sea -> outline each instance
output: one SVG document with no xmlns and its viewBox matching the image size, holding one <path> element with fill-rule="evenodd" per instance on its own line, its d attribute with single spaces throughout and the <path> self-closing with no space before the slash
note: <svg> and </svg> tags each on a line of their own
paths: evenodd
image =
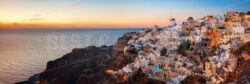
<svg viewBox="0 0 250 84">
<path fill-rule="evenodd" d="M 64 29 L 56 28 L 18 28 L 14 29 L 0 28 L 0 84 L 11 84 L 22 81 L 27 80 L 31 75 L 39 73 L 45 70 L 47 62 L 51 60 L 54 60 L 61 57 L 65 54 L 71 52 L 73 48 L 83 48 L 89 46 L 93 46 L 112 45 L 116 43 L 117 39 L 127 32 L 135 32 L 141 30 L 138 28 L 97 28 L 93 29 L 89 28 L 62 28 Z"/>
</svg>

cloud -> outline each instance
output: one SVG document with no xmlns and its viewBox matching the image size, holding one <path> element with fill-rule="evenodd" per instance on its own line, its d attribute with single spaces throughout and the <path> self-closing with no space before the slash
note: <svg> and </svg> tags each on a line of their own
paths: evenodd
<svg viewBox="0 0 250 84">
<path fill-rule="evenodd" d="M 14 22 L 13 25 L 17 25 L 18 23 L 19 22 Z"/>
<path fill-rule="evenodd" d="M 22 21 L 18 21 L 11 23 L 14 25 L 23 24 L 21 23 L 29 22 L 27 23 L 34 21 L 40 21 L 49 19 L 44 17 L 40 14 L 35 14 L 33 15 L 29 18 L 21 20 Z M 1 24 L 2 24 L 1 20 L 0 23 Z"/>
<path fill-rule="evenodd" d="M 28 21 L 35 21 L 42 20 L 46 20 L 48 18 L 44 18 L 41 14 L 35 14 L 31 17 L 33 18 L 28 19 Z"/>
<path fill-rule="evenodd" d="M 46 20 L 48 18 L 32 18 L 28 20 L 31 21 L 35 21 L 42 20 Z"/>
<path fill-rule="evenodd" d="M 34 16 L 33 14 L 31 18 L 22 20 L 22 22 L 33 21 L 46 20 L 48 19 L 44 17 L 43 18 L 41 14 L 34 14 Z"/>
</svg>

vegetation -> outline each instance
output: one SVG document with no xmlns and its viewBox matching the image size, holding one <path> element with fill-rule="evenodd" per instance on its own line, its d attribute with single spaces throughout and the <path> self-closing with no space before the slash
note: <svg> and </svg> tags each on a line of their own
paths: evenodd
<svg viewBox="0 0 250 84">
<path fill-rule="evenodd" d="M 184 41 L 183 44 L 182 42 L 180 46 L 179 44 L 179 47 L 177 51 L 179 53 L 183 55 L 185 55 L 185 51 L 189 49 L 190 48 L 190 44 L 191 44 L 189 40 L 188 41 Z"/>
</svg>

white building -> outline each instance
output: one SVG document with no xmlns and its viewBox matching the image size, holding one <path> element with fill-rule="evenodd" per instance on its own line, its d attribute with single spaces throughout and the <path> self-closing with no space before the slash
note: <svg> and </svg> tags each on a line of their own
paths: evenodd
<svg viewBox="0 0 250 84">
<path fill-rule="evenodd" d="M 243 35 L 244 35 L 245 31 L 245 28 L 243 27 L 232 27 L 231 31 L 233 32 L 233 37 L 239 37 Z"/>
</svg>

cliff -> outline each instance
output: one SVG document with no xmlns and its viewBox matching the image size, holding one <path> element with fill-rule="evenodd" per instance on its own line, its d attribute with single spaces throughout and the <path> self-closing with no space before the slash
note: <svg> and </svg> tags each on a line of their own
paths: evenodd
<svg viewBox="0 0 250 84">
<path fill-rule="evenodd" d="M 166 82 L 148 78 L 146 74 L 141 70 L 143 69 L 138 69 L 133 75 L 128 78 L 124 78 L 124 74 L 118 76 L 118 78 L 114 77 L 113 75 L 106 72 L 108 70 L 114 70 L 116 71 L 133 62 L 137 56 L 137 53 L 130 53 L 131 56 L 125 55 L 123 49 L 127 46 L 128 40 L 134 36 L 138 34 L 134 32 L 124 34 L 121 38 L 118 39 L 116 44 L 112 46 L 105 46 L 99 47 L 91 46 L 84 48 L 78 49 L 74 49 L 69 53 L 55 60 L 48 62 L 46 68 L 42 73 L 36 74 L 32 76 L 26 81 L 17 83 L 18 84 L 153 84 L 164 84 Z M 250 46 L 250 42 L 243 44 L 239 50 L 232 50 L 235 55 L 236 55 L 238 59 L 238 63 L 235 72 L 231 73 L 225 83 L 237 82 L 237 84 L 243 84 L 247 81 L 249 81 L 250 72 L 250 68 L 248 67 L 250 63 L 250 52 L 249 54 Z M 202 77 L 198 75 L 190 75 L 183 80 L 182 83 L 187 84 L 201 84 L 206 83 L 206 78 Z M 118 80 L 121 79 L 127 79 L 126 81 Z"/>
<path fill-rule="evenodd" d="M 129 63 L 131 63 L 134 59 L 135 58 L 130 58 L 125 55 L 124 56 L 123 50 L 127 45 L 128 40 L 136 33 L 130 32 L 132 33 L 127 33 L 117 40 L 117 43 L 113 46 L 104 46 L 100 47 L 90 46 L 85 48 L 79 49 L 74 49 L 69 53 L 55 60 L 51 61 L 48 62 L 47 65 L 46 69 L 42 72 L 38 74 L 36 74 L 30 77 L 27 81 L 16 83 L 17 84 L 104 84 L 125 83 L 135 83 L 139 84 L 147 82 L 146 79 L 145 74 L 144 74 L 140 71 L 136 72 L 141 75 L 136 75 L 129 79 L 129 81 L 123 82 L 120 81 L 107 74 L 105 71 L 109 69 L 116 70 L 120 69 Z M 144 79 L 144 81 L 138 81 L 142 79 Z M 137 79 L 132 79 L 135 78 Z"/>
<path fill-rule="evenodd" d="M 248 81 L 250 81 L 250 65 L 249 67 L 250 63 L 250 42 L 246 42 L 248 43 L 243 44 L 240 49 L 236 51 L 236 55 L 239 56 L 236 70 L 234 74 L 234 78 L 232 79 L 237 79 L 237 81 L 238 79 L 237 84 L 247 84 Z"/>
</svg>

